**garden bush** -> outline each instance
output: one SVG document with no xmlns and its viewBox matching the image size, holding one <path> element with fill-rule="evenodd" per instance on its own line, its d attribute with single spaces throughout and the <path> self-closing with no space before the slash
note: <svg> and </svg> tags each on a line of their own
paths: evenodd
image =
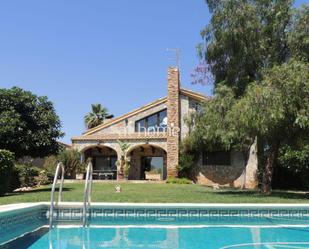
<svg viewBox="0 0 309 249">
<path fill-rule="evenodd" d="M 194 156 L 184 152 L 179 154 L 179 165 L 177 167 L 178 171 L 178 175 L 180 178 L 185 177 L 189 177 L 193 166 L 193 162 Z"/>
<path fill-rule="evenodd" d="M 166 182 L 166 183 L 171 184 L 192 184 L 192 181 L 186 178 L 179 178 L 169 177 Z"/>
<path fill-rule="evenodd" d="M 43 168 L 46 172 L 46 173 L 49 178 L 53 178 L 53 177 L 55 173 L 56 168 L 58 161 L 57 156 L 53 155 L 48 157 L 47 157 L 44 163 Z"/>
<path fill-rule="evenodd" d="M 52 182 L 52 178 L 50 177 L 49 176 L 46 170 L 41 170 L 40 169 L 39 174 L 36 178 L 36 181 L 38 185 L 46 185 L 51 183 Z"/>
<path fill-rule="evenodd" d="M 30 164 L 18 164 L 20 165 L 15 165 L 16 169 L 17 169 L 20 183 L 21 188 L 22 187 L 32 187 L 37 185 L 37 181 L 36 178 L 37 176 L 38 178 L 40 169 L 39 169 L 36 167 L 34 167 Z"/>
<path fill-rule="evenodd" d="M 273 187 L 283 189 L 309 189 L 309 184 L 308 180 L 309 178 L 309 144 L 297 147 L 285 146 L 280 149 L 279 153 L 278 164 L 274 171 L 274 176 Z"/>
<path fill-rule="evenodd" d="M 82 162 L 81 164 L 81 153 L 74 149 L 69 149 L 71 150 L 65 150 L 61 151 L 57 157 L 58 161 L 63 163 L 64 164 L 65 172 L 65 177 L 70 179 L 74 179 L 76 175 L 76 173 L 81 171 L 81 170 L 84 166 Z"/>
<path fill-rule="evenodd" d="M 17 169 L 15 165 L 14 165 L 11 175 L 10 184 L 10 188 L 9 192 L 11 192 L 16 189 L 19 188 L 20 188 L 21 185 L 19 175 L 19 170 Z"/>
<path fill-rule="evenodd" d="M 14 165 L 13 161 L 14 159 L 14 154 L 11 152 L 7 150 L 0 150 L 0 196 L 4 195 L 7 192 L 11 191 L 10 181 L 12 178 L 13 169 Z"/>
<path fill-rule="evenodd" d="M 65 172 L 65 178 L 71 179 L 75 179 L 76 173 L 84 173 L 85 171 L 85 163 L 81 163 L 81 153 L 74 149 L 70 149 L 68 150 L 62 149 L 64 150 L 60 151 L 58 155 L 53 155 L 48 157 L 45 161 L 43 168 L 46 172 L 47 176 L 49 179 L 53 179 L 58 162 L 62 162 L 64 166 Z"/>
</svg>

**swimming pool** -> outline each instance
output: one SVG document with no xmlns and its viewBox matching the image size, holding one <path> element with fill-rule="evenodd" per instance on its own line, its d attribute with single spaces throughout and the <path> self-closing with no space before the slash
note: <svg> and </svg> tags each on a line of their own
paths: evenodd
<svg viewBox="0 0 309 249">
<path fill-rule="evenodd" d="M 182 204 L 184 205 L 168 204 L 161 205 L 157 204 L 92 204 L 88 221 L 88 227 L 81 227 L 81 204 L 66 203 L 56 209 L 55 219 L 56 223 L 54 228 L 50 230 L 47 225 L 48 209 L 48 204 L 37 204 L 30 207 L 0 212 L 0 248 L 29 248 L 33 249 L 42 248 L 58 249 L 93 248 L 205 248 L 213 249 L 244 248 L 309 248 L 309 205 L 255 205 L 249 204 L 235 205 L 231 204 L 222 205 Z"/>
</svg>

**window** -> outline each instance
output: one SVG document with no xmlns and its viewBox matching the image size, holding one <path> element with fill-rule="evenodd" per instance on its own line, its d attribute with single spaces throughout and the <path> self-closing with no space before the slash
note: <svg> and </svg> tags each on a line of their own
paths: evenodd
<svg viewBox="0 0 309 249">
<path fill-rule="evenodd" d="M 203 155 L 203 165 L 231 165 L 231 159 L 230 152 L 228 151 L 216 151 L 212 152 L 204 152 Z"/>
<path fill-rule="evenodd" d="M 146 128 L 146 119 L 142 119 L 142 120 L 136 122 L 135 125 L 135 131 L 138 132 L 144 132 Z"/>
<path fill-rule="evenodd" d="M 160 174 L 162 180 L 163 174 L 163 167 L 164 161 L 163 157 L 142 157 L 142 161 L 141 176 L 142 179 L 145 179 L 145 172 L 150 172 L 154 174 Z"/>
<path fill-rule="evenodd" d="M 159 123 L 160 127 L 166 127 L 167 125 L 167 110 L 165 110 L 159 113 Z"/>
<path fill-rule="evenodd" d="M 135 132 L 165 132 L 167 127 L 167 110 L 165 109 L 161 111 L 144 118 L 135 122 Z"/>
<path fill-rule="evenodd" d="M 148 127 L 147 126 L 148 131 L 152 131 L 151 132 L 156 130 L 157 122 L 158 124 L 157 118 L 158 120 L 157 114 L 155 114 L 153 115 L 148 117 L 147 119 L 147 123 Z"/>
<path fill-rule="evenodd" d="M 190 100 L 189 103 L 189 108 L 198 112 L 200 112 L 202 110 L 201 103 L 200 103 L 196 101 Z"/>
<path fill-rule="evenodd" d="M 103 171 L 115 170 L 117 169 L 116 162 L 117 159 L 116 156 L 96 156 L 98 157 L 94 157 L 94 170 Z"/>
</svg>

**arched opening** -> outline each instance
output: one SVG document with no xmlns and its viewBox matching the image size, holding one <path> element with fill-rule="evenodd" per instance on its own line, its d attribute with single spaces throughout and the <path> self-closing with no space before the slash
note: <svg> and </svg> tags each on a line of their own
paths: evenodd
<svg viewBox="0 0 309 249">
<path fill-rule="evenodd" d="M 166 164 L 166 151 L 162 148 L 158 146 L 150 144 L 145 144 L 141 145 L 135 146 L 129 149 L 127 153 L 127 157 L 130 161 L 129 180 L 165 180 L 167 175 Z"/>
<path fill-rule="evenodd" d="M 94 146 L 87 148 L 83 151 L 84 156 L 84 160 L 88 161 L 87 160 L 91 158 L 93 165 L 93 178 L 96 179 L 108 179 L 110 180 L 117 179 L 117 168 L 116 164 L 117 158 L 117 152 L 113 149 L 107 146 L 99 145 L 101 146 Z"/>
</svg>

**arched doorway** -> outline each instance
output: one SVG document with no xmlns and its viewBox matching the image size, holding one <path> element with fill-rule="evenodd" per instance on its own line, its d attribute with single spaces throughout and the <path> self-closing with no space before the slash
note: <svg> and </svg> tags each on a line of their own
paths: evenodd
<svg viewBox="0 0 309 249">
<path fill-rule="evenodd" d="M 127 153 L 127 157 L 130 161 L 131 164 L 129 174 L 129 180 L 165 180 L 167 175 L 166 164 L 166 151 L 162 148 L 158 146 L 150 144 L 144 144 L 138 145 L 133 147 L 129 149 Z"/>
<path fill-rule="evenodd" d="M 117 168 L 116 164 L 117 158 L 117 153 L 114 149 L 107 146 L 99 145 L 101 146 L 94 146 L 86 148 L 83 152 L 84 156 L 84 160 L 88 161 L 87 160 L 91 158 L 93 165 L 93 178 L 96 179 L 108 179 L 110 180 L 117 179 Z"/>
</svg>

